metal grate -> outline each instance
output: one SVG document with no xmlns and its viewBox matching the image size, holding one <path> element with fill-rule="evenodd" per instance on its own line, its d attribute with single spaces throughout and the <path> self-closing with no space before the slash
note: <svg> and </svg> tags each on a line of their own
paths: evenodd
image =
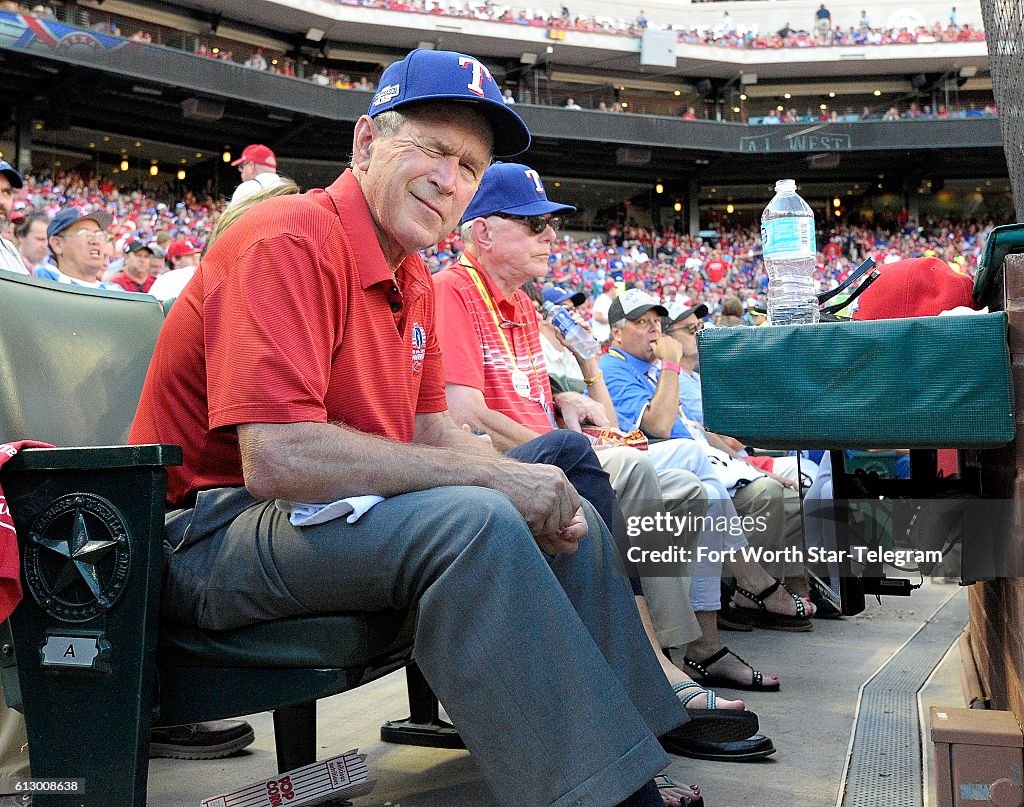
<svg viewBox="0 0 1024 807">
<path fill-rule="evenodd" d="M 967 622 L 967 598 L 961 592 L 945 603 L 904 647 L 896 653 L 864 687 L 848 768 L 843 807 L 919 807 L 923 804 L 922 787 L 922 753 L 918 715 L 917 694 Z"/>
<path fill-rule="evenodd" d="M 999 110 L 1004 148 L 1019 221 L 1024 221 L 1024 22 L 1024 0 L 981 0 L 981 5 L 996 103 Z"/>
</svg>

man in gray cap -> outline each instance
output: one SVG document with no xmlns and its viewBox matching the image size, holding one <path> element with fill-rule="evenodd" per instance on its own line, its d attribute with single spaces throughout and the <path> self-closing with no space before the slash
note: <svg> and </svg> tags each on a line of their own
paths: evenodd
<svg viewBox="0 0 1024 807">
<path fill-rule="evenodd" d="M 494 154 L 511 155 L 527 149 L 531 138 L 523 121 L 506 106 L 486 66 L 464 53 L 418 50 L 386 69 L 368 110 L 355 124 L 350 168 L 327 189 L 269 200 L 241 218 L 211 246 L 161 331 L 130 436 L 132 443 L 170 442 L 184 446 L 184 465 L 169 469 L 166 539 L 178 549 L 169 556 L 163 602 L 166 618 L 216 631 L 297 614 L 382 609 L 416 609 L 415 660 L 457 726 L 489 786 L 504 800 L 522 804 L 661 807 L 652 777 L 669 762 L 656 737 L 686 720 L 646 641 L 626 578 L 617 571 L 607 527 L 555 467 L 515 462 L 459 428 L 448 417 L 430 277 L 418 251 L 435 244 L 457 225 Z M 339 503 L 335 512 L 352 515 L 306 526 L 290 503 Z M 365 494 L 383 497 L 366 511 Z"/>
</svg>

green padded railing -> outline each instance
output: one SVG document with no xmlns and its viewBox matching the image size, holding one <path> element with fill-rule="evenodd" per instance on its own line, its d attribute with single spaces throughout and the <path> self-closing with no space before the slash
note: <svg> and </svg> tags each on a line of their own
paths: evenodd
<svg viewBox="0 0 1024 807">
<path fill-rule="evenodd" d="M 1014 404 L 1008 352 L 1006 313 L 786 326 L 705 329 L 698 337 L 705 420 L 708 429 L 766 448 L 838 449 L 843 448 L 957 448 L 1002 446 L 1014 438 Z"/>
</svg>

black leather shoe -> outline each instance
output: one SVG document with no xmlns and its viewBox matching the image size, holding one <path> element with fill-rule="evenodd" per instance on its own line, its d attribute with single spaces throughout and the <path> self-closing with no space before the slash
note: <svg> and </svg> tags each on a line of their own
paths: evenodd
<svg viewBox="0 0 1024 807">
<path fill-rule="evenodd" d="M 154 727 L 151 731 L 150 758 L 199 759 L 217 759 L 229 756 L 243 749 L 252 743 L 255 737 L 253 728 L 247 722 L 238 720 L 222 720 L 216 721 L 182 725 Z"/>
<path fill-rule="evenodd" d="M 763 735 L 756 734 L 748 739 L 731 742 L 717 743 L 691 739 L 682 739 L 666 735 L 659 739 L 663 747 L 669 753 L 697 759 L 720 761 L 753 761 L 765 758 L 775 753 L 776 749 L 770 739 Z"/>
</svg>

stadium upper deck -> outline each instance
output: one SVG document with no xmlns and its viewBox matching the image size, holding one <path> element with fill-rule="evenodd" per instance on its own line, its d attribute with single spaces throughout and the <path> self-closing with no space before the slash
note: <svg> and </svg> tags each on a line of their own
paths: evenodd
<svg viewBox="0 0 1024 807">
<path fill-rule="evenodd" d="M 258 46 L 268 53 L 287 53 L 311 70 L 328 66 L 376 78 L 381 67 L 417 44 L 466 50 L 486 60 L 497 80 L 557 107 L 570 92 L 586 107 L 595 107 L 601 94 L 629 105 L 626 111 L 676 115 L 692 104 L 707 118 L 753 120 L 775 106 L 796 110 L 800 125 L 765 126 L 673 120 L 648 114 L 606 115 L 529 105 L 519 107 L 537 137 L 527 159 L 550 177 L 600 186 L 602 180 L 630 184 L 600 187 L 601 202 L 635 188 L 665 182 L 665 203 L 713 198 L 712 189 L 741 203 L 747 187 L 763 197 L 763 188 L 781 174 L 801 176 L 823 198 L 851 188 L 903 195 L 948 180 L 990 180 L 1005 176 L 998 122 L 990 118 L 882 121 L 891 106 L 981 106 L 991 102 L 984 41 L 767 49 L 676 42 L 672 68 L 641 65 L 642 38 L 632 35 L 587 32 L 313 0 L 299 3 L 184 0 L 176 4 L 81 0 L 64 19 L 90 30 L 117 18 L 175 33 L 171 48 L 143 45 L 143 58 L 110 37 L 93 46 L 65 46 L 89 36 L 72 32 L 52 46 L 14 31 L 9 41 L 0 40 L 7 69 L 0 74 L 4 95 L 21 124 L 19 138 L 58 153 L 116 166 L 122 155 L 103 143 L 145 142 L 144 150 L 183 161 L 191 177 L 234 183 L 215 155 L 258 139 L 275 147 L 290 172 L 305 185 L 328 180 L 346 156 L 336 149 L 368 102 L 366 94 L 319 86 L 194 55 L 213 40 L 236 44 L 237 54 Z M 797 10 L 809 17 L 814 8 L 796 0 L 685 5 L 684 23 L 692 26 L 699 16 L 720 20 L 727 10 L 744 27 L 748 9 L 796 26 Z M 220 112 L 206 120 L 181 111 L 190 98 Z M 826 110 L 838 112 L 837 119 L 805 123 Z M 128 146 L 132 169 L 147 157 Z M 942 23 L 938 5 L 921 18 Z M 876 120 L 850 122 L 866 107 Z M 832 6 L 833 21 L 842 23 L 840 7 Z"/>
</svg>

